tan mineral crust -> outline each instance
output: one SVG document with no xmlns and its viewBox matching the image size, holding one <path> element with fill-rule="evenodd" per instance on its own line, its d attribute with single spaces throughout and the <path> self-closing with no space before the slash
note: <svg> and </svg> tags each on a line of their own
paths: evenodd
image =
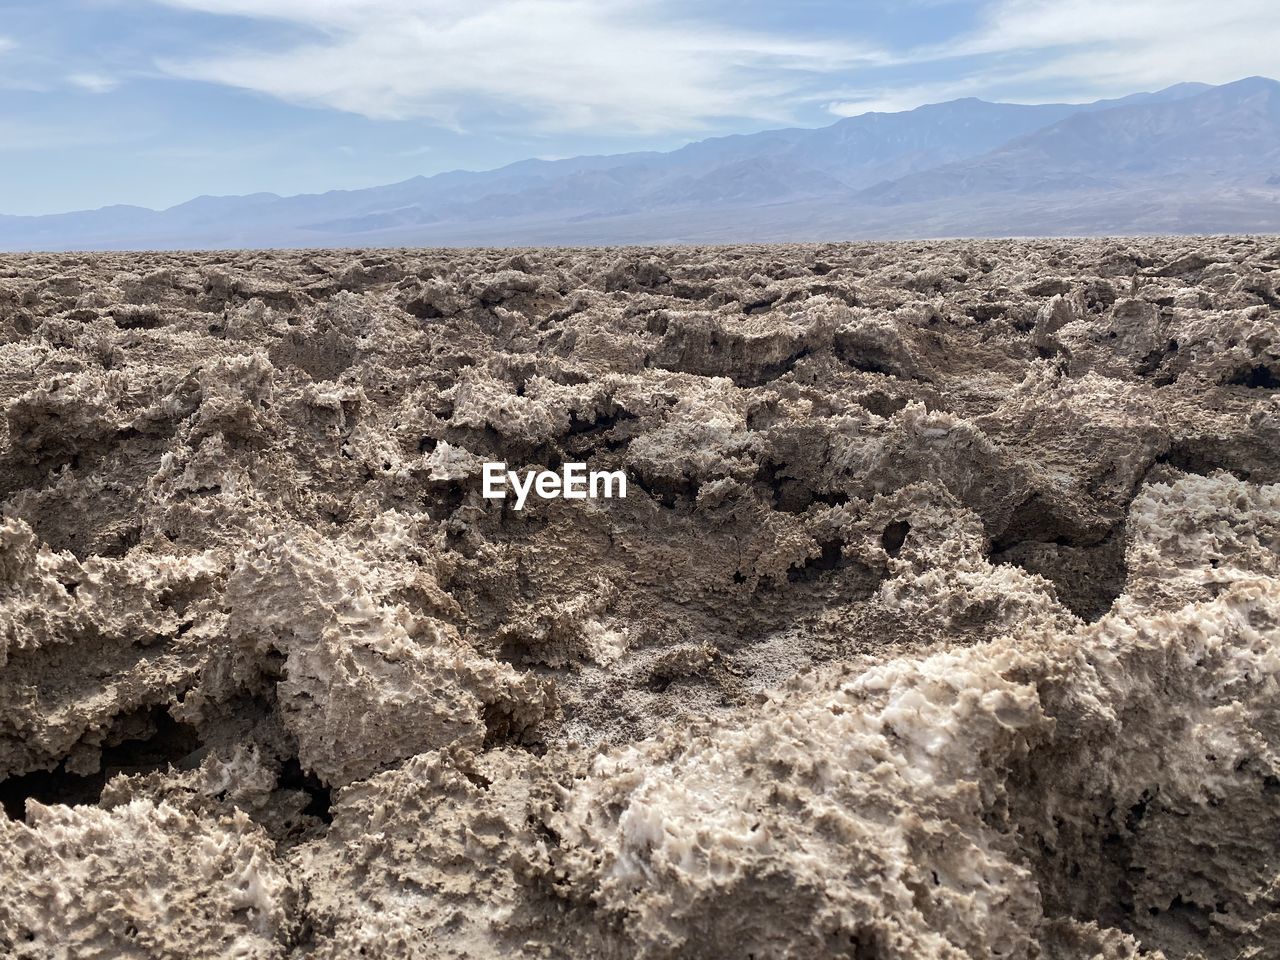
<svg viewBox="0 0 1280 960">
<path fill-rule="evenodd" d="M 852 958 L 856 960 L 1280 958 L 1280 240 L 1248 237 L 752 247 L 6 256 L 0 267 L 0 956 L 21 960 L 121 958 Z M 626 499 L 484 499 L 480 474 L 490 460 L 521 470 L 579 462 L 628 475 Z"/>
</svg>

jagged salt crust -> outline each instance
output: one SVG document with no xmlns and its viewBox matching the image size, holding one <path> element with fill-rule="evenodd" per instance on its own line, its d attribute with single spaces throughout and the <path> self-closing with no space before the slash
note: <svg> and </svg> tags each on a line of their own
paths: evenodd
<svg viewBox="0 0 1280 960">
<path fill-rule="evenodd" d="M 1280 644 L 1280 333 L 1274 315 L 1280 249 L 1260 238 L 658 249 L 7 257 L 0 262 L 0 801 L 0 954 L 28 960 L 50 957 L 473 957 L 1266 958 L 1280 939 Z M 480 496 L 483 462 L 527 471 L 576 462 L 629 474 L 626 500 L 529 500 L 522 512 Z"/>
</svg>

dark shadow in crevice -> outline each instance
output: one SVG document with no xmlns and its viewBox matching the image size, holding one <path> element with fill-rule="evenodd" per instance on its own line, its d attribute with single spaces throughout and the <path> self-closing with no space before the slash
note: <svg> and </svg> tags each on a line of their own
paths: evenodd
<svg viewBox="0 0 1280 960">
<path fill-rule="evenodd" d="M 1072 612 L 1086 622 L 1095 622 L 1107 613 L 1124 590 L 1127 580 L 1127 568 L 1125 562 L 1125 536 L 1123 527 L 1117 527 L 1103 542 L 1094 545 L 1078 546 L 1063 542 L 1021 541 L 991 554 L 992 564 L 1016 565 L 1053 583 L 1056 597 Z"/>
<path fill-rule="evenodd" d="M 469 491 L 465 484 L 455 480 L 432 481 L 428 480 L 420 501 L 434 520 L 447 519 L 465 504 Z"/>
<path fill-rule="evenodd" d="M 290 757 L 285 760 L 277 777 L 277 790 L 298 790 L 310 798 L 301 811 L 303 815 L 314 817 L 327 825 L 333 823 L 332 808 L 332 789 L 326 786 L 313 774 L 304 770 L 297 757 Z"/>
<path fill-rule="evenodd" d="M 1073 525 L 1058 515 L 1053 505 L 1045 501 L 1038 492 L 1032 492 L 1015 508 L 1003 532 L 992 540 L 992 548 L 995 553 L 1000 553 L 1026 541 L 1062 545 L 1081 545 L 1078 532 Z"/>
<path fill-rule="evenodd" d="M 544 746 L 538 734 L 538 725 L 530 722 L 521 712 L 520 705 L 513 701 L 500 700 L 485 704 L 484 711 L 485 734 L 484 743 L 485 749 L 508 745 L 522 747 L 540 755 Z M 508 662 L 517 663 L 525 652 L 515 644 L 507 644 L 501 653 Z"/>
<path fill-rule="evenodd" d="M 1251 471 L 1236 465 L 1229 464 L 1214 454 L 1210 447 L 1189 441 L 1180 441 L 1174 443 L 1166 452 L 1158 456 L 1153 465 L 1166 465 L 1186 473 L 1207 476 L 1218 470 L 1224 471 L 1242 480 L 1250 480 Z"/>
<path fill-rule="evenodd" d="M 1135 367 L 1135 372 L 1142 376 L 1150 377 L 1157 373 L 1165 362 L 1178 351 L 1178 340 L 1169 340 L 1164 346 L 1153 349 L 1143 356 Z"/>
<path fill-rule="evenodd" d="M 844 557 L 842 541 L 836 540 L 823 541 L 820 545 L 822 551 L 819 555 L 788 569 L 787 577 L 790 582 L 806 582 L 814 580 L 824 573 L 836 570 L 853 562 Z"/>
<path fill-rule="evenodd" d="M 122 304 L 112 308 L 110 314 L 113 323 L 119 328 L 129 330 L 148 329 L 155 329 L 165 324 L 165 318 L 160 307 L 153 304 L 139 305 Z"/>
<path fill-rule="evenodd" d="M 564 452 L 572 452 L 574 456 L 582 456 L 583 452 L 605 451 L 614 452 L 627 446 L 631 438 L 625 435 L 619 436 L 615 434 L 615 429 L 627 422 L 637 419 L 636 415 L 624 409 L 615 407 L 611 412 L 598 414 L 593 420 L 581 419 L 575 414 L 571 414 L 569 429 L 560 439 L 559 443 Z"/>
<path fill-rule="evenodd" d="M 1280 389 L 1280 377 L 1269 366 L 1262 364 L 1255 365 L 1238 370 L 1224 381 L 1226 385 L 1241 386 L 1252 389 L 1273 390 Z"/>
<path fill-rule="evenodd" d="M 909 521 L 901 520 L 888 524 L 884 529 L 881 539 L 882 547 L 889 556 L 897 558 L 911 529 Z"/>
<path fill-rule="evenodd" d="M 892 396 L 880 391 L 874 391 L 857 399 L 858 404 L 871 413 L 883 419 L 888 419 L 907 406 L 910 399 L 904 396 Z"/>
<path fill-rule="evenodd" d="M 133 711 L 117 718 L 102 747 L 100 769 L 94 774 L 77 774 L 67 770 L 65 758 L 54 770 L 36 771 L 8 778 L 0 783 L 0 803 L 10 819 L 24 820 L 26 801 L 31 798 L 43 804 L 87 805 L 96 804 L 107 781 L 119 774 L 140 774 L 185 765 L 186 759 L 200 750 L 200 740 L 194 728 L 174 720 L 165 708 L 156 706 Z M 131 730 L 151 731 L 143 736 L 124 739 Z"/>
<path fill-rule="evenodd" d="M 696 501 L 700 485 L 697 480 L 682 477 L 678 479 L 662 478 L 642 478 L 632 475 L 629 479 L 629 483 L 647 495 L 657 503 L 668 509 L 675 509 L 682 504 L 691 508 Z"/>
<path fill-rule="evenodd" d="M 804 347 L 780 361 L 762 366 L 747 373 L 731 374 L 731 378 L 736 386 L 740 388 L 747 388 L 760 387 L 780 378 L 791 372 L 800 361 L 812 355 L 812 350 L 808 347 Z"/>
<path fill-rule="evenodd" d="M 793 514 L 804 514 L 812 505 L 838 506 L 849 502 L 849 495 L 842 491 L 820 491 L 812 489 L 804 480 L 786 475 L 787 465 L 769 458 L 761 460 L 755 480 L 768 488 L 770 501 L 774 509 Z"/>
</svg>

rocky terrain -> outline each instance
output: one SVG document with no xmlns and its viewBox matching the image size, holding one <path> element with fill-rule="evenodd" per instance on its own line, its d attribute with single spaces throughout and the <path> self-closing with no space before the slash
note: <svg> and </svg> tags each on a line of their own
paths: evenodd
<svg viewBox="0 0 1280 960">
<path fill-rule="evenodd" d="M 5 256 L 0 262 L 0 954 L 12 958 L 811 958 L 1268 958 L 1280 935 L 1280 240 L 1240 238 L 694 248 Z M 627 499 L 496 501 L 481 497 L 481 464 L 497 459 L 521 469 L 582 461 L 629 476 Z"/>
</svg>

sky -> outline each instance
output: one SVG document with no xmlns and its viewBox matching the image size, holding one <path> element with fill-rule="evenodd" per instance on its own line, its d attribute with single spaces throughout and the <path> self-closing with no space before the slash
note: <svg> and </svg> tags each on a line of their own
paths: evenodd
<svg viewBox="0 0 1280 960">
<path fill-rule="evenodd" d="M 1161 88 L 1182 81 L 1221 83 L 1256 74 L 1280 78 L 1280 4 L 1273 0 L 463 0 L 0 0 L 0 214 L 40 214 L 126 203 L 161 209 L 199 195 L 316 192 L 372 186 L 455 169 L 488 169 L 524 158 L 671 149 L 700 138 L 786 126 L 816 127 L 871 110 L 899 110 L 966 96 L 1017 102 L 1084 101 Z"/>
</svg>

